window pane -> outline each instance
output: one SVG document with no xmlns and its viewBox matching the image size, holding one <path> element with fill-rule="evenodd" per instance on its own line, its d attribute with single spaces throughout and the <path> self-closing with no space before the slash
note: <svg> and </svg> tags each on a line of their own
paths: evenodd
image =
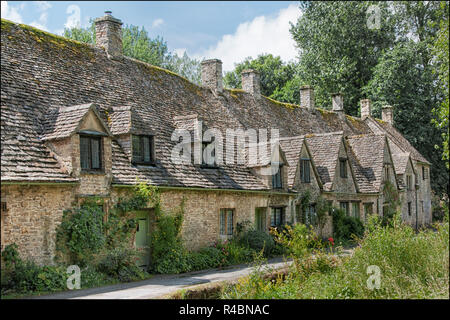
<svg viewBox="0 0 450 320">
<path fill-rule="evenodd" d="M 310 181 L 310 162 L 311 161 L 307 160 L 305 162 L 305 182 L 309 183 Z"/>
<path fill-rule="evenodd" d="M 220 233 L 221 235 L 225 235 L 226 215 L 224 210 L 221 210 L 220 213 Z"/>
<path fill-rule="evenodd" d="M 91 139 L 91 144 L 92 162 L 92 169 L 99 169 L 100 167 L 100 140 L 98 139 Z"/>
<path fill-rule="evenodd" d="M 80 136 L 80 156 L 81 168 L 84 169 L 88 169 L 90 168 L 89 149 L 89 138 Z"/>
<path fill-rule="evenodd" d="M 148 137 L 143 137 L 143 148 L 144 162 L 150 162 L 151 160 L 150 143 L 150 138 Z"/>
<path fill-rule="evenodd" d="M 133 161 L 140 162 L 142 161 L 142 157 L 141 144 L 140 137 L 138 136 L 133 135 L 132 138 L 132 147 Z"/>
<path fill-rule="evenodd" d="M 233 233 L 233 210 L 228 210 L 227 215 L 227 233 L 228 235 L 232 235 Z"/>
</svg>

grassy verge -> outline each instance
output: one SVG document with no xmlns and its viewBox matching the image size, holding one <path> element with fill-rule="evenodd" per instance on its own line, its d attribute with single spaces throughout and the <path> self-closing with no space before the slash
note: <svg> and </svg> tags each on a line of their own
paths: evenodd
<svg viewBox="0 0 450 320">
<path fill-rule="evenodd" d="M 269 299 L 273 298 L 284 299 L 420 299 L 449 298 L 449 227 L 448 215 L 446 221 L 435 226 L 436 230 L 423 230 L 417 233 L 410 227 L 395 220 L 390 226 L 383 226 L 376 223 L 372 223 L 350 257 L 337 257 L 317 251 L 315 257 L 305 254 L 300 257 L 293 255 L 295 262 L 289 273 L 285 278 L 274 281 L 266 281 L 257 270 L 250 276 L 240 280 L 222 292 L 221 298 L 260 299 Z"/>
</svg>

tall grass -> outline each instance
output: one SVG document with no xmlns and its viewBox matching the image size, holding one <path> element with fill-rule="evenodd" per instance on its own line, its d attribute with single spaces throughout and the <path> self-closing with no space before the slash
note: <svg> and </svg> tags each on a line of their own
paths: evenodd
<svg viewBox="0 0 450 320">
<path fill-rule="evenodd" d="M 444 222 L 436 225 L 434 229 L 421 230 L 418 234 L 410 227 L 402 223 L 396 218 L 390 226 L 382 226 L 378 223 L 372 221 L 351 257 L 343 257 L 337 258 L 322 252 L 316 252 L 314 256 L 304 257 L 300 264 L 295 264 L 288 276 L 284 279 L 279 279 L 275 281 L 265 281 L 259 272 L 226 289 L 222 294 L 223 298 L 257 299 L 261 298 L 302 299 L 416 299 L 449 298 L 449 225 L 448 215 Z M 380 270 L 380 289 L 370 289 L 367 282 L 371 275 L 367 273 L 367 268 L 372 265 L 378 266 Z"/>
</svg>

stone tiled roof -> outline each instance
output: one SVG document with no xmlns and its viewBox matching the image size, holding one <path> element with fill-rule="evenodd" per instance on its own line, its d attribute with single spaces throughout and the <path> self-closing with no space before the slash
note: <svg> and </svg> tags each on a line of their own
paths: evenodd
<svg viewBox="0 0 450 320">
<path fill-rule="evenodd" d="M 42 130 L 41 135 L 41 140 L 48 140 L 65 138 L 76 132 L 82 120 L 87 114 L 90 109 L 96 112 L 93 103 L 64 107 L 49 108 L 47 112 L 42 116 L 40 117 Z M 108 129 L 105 125 L 105 129 L 108 130 Z"/>
<path fill-rule="evenodd" d="M 62 173 L 60 167 L 45 145 L 38 137 L 42 133 L 42 139 L 53 139 L 69 135 L 83 111 L 82 105 L 95 103 L 99 114 L 114 136 L 125 134 L 154 134 L 157 162 L 153 168 L 135 167 L 125 161 L 126 155 L 118 144 L 114 142 L 113 174 L 115 183 L 126 184 L 134 183 L 136 176 L 152 181 L 156 184 L 179 186 L 196 186 L 212 188 L 260 189 L 264 187 L 245 165 L 226 165 L 218 169 L 205 169 L 194 165 L 176 166 L 169 161 L 171 150 L 175 143 L 170 138 L 175 128 L 185 125 L 190 121 L 180 119 L 194 115 L 202 119 L 205 127 L 218 129 L 225 135 L 225 129 L 279 129 L 281 137 L 288 137 L 342 131 L 344 136 L 371 134 L 374 129 L 365 121 L 317 108 L 312 112 L 306 108 L 277 102 L 265 97 L 257 98 L 240 90 L 225 90 L 221 93 L 216 93 L 207 88 L 198 86 L 169 71 L 126 57 L 118 61 L 108 59 L 104 50 L 56 36 L 33 28 L 15 24 L 2 19 L 1 46 L 1 94 L 2 114 L 8 114 L 10 125 L 2 127 L 1 138 L 13 151 L 26 145 L 12 143 L 25 122 L 33 134 L 33 147 L 41 151 L 33 160 L 37 166 L 45 165 L 48 171 L 45 176 L 46 180 L 60 181 L 70 178 Z M 7 153 L 5 171 L 2 164 L 2 180 L 14 179 L 13 163 L 22 163 L 18 153 Z M 70 115 L 48 106 L 79 106 Z M 32 180 L 37 177 L 22 168 L 21 179 Z M 28 105 L 34 112 L 15 113 Z M 2 145 L 2 158 L 7 149 Z"/>
<path fill-rule="evenodd" d="M 297 167 L 300 156 L 301 150 L 304 140 L 304 136 L 297 136 L 295 137 L 280 138 L 279 140 L 281 148 L 283 151 L 286 159 L 289 165 L 288 170 L 288 187 L 293 189 Z"/>
<path fill-rule="evenodd" d="M 338 157 L 339 149 L 343 135 L 343 131 L 340 132 L 335 132 L 324 134 L 314 134 L 306 135 L 305 139 L 313 158 L 319 176 L 323 185 L 324 190 L 330 191 L 334 180 Z"/>
<path fill-rule="evenodd" d="M 37 123 L 33 123 L 32 117 L 29 117 L 37 111 L 30 107 L 23 107 L 17 106 L 15 109 L 1 105 L 1 175 L 2 181 L 12 181 L 45 182 L 49 181 L 64 182 L 73 182 L 77 180 L 68 175 L 61 167 L 49 149 L 39 140 L 39 136 L 36 130 Z"/>
<path fill-rule="evenodd" d="M 408 140 L 396 129 L 393 126 L 386 122 L 378 119 L 366 118 L 365 122 L 370 126 L 371 130 L 375 133 L 385 133 L 389 140 L 391 146 L 394 145 L 403 153 L 410 153 L 412 158 L 417 161 L 429 164 L 431 163 L 414 148 Z M 398 153 L 393 151 L 392 151 L 392 153 Z"/>
<path fill-rule="evenodd" d="M 346 137 L 349 147 L 348 153 L 354 172 L 355 176 L 360 192 L 369 193 L 374 193 L 379 192 L 381 184 L 384 156 L 384 152 L 380 151 L 385 149 L 386 135 L 378 135 L 370 134 L 368 135 L 359 135 Z"/>
<path fill-rule="evenodd" d="M 392 160 L 393 160 L 396 173 L 397 174 L 404 174 L 406 170 L 407 165 L 410 155 L 409 153 L 393 153 L 392 156 Z"/>
</svg>

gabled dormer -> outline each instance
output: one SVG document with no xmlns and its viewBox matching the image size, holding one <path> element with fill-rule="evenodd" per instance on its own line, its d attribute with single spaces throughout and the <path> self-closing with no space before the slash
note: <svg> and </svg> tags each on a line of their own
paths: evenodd
<svg viewBox="0 0 450 320">
<path fill-rule="evenodd" d="M 303 136 L 292 137 L 280 138 L 280 144 L 282 149 L 289 164 L 288 171 L 288 184 L 289 188 L 300 192 L 305 190 L 309 190 L 318 194 L 322 188 L 322 184 L 318 175 L 313 158 Z"/>
<path fill-rule="evenodd" d="M 131 164 L 137 166 L 153 166 L 156 161 L 156 153 L 155 149 L 156 143 L 155 132 L 152 127 L 156 120 L 151 111 L 144 107 L 139 108 L 131 106 L 121 106 L 112 108 L 107 114 L 108 121 L 113 135 L 128 157 Z"/>
<path fill-rule="evenodd" d="M 316 168 L 325 192 L 348 193 L 346 194 L 356 193 L 358 190 L 352 168 L 347 151 L 347 147 L 344 140 L 342 131 L 338 132 L 317 134 L 309 134 L 305 136 L 305 140 L 314 160 Z"/>
<path fill-rule="evenodd" d="M 280 141 L 272 142 L 262 142 L 254 144 L 249 144 L 246 148 L 246 165 L 251 168 L 254 174 L 262 179 L 262 180 L 267 187 L 274 190 L 280 190 L 287 191 L 289 186 L 288 177 L 289 163 L 286 158 L 285 154 L 280 145 Z"/>
<path fill-rule="evenodd" d="M 42 131 L 41 138 L 50 149 L 54 152 L 55 156 L 65 170 L 74 177 L 80 178 L 80 192 L 88 194 L 107 192 L 107 186 L 111 178 L 112 157 L 111 152 L 111 133 L 99 114 L 95 103 L 86 104 L 66 107 L 58 107 L 50 110 L 42 122 Z M 98 179 L 102 181 L 93 181 Z"/>
</svg>

